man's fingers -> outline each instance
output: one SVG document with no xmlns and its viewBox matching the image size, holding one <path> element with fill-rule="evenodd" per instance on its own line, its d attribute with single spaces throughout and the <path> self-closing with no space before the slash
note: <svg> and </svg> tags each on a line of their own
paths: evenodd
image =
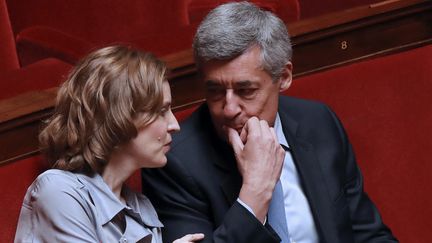
<svg viewBox="0 0 432 243">
<path fill-rule="evenodd" d="M 247 128 L 247 124 L 246 122 L 245 127 L 244 125 L 240 134 L 240 138 L 243 144 L 245 144 L 247 141 L 248 132 Z"/>
<path fill-rule="evenodd" d="M 261 129 L 260 120 L 256 117 L 251 117 L 246 123 L 243 129 L 247 133 L 246 136 L 249 137 L 250 135 L 256 138 L 261 137 Z M 247 138 L 243 139 L 246 140 L 247 140 Z"/>
<path fill-rule="evenodd" d="M 266 120 L 260 120 L 259 123 L 261 130 L 261 137 L 265 137 L 271 139 L 269 138 L 273 138 L 273 136 L 270 131 L 270 128 Z"/>
<path fill-rule="evenodd" d="M 197 233 L 193 234 L 188 234 L 179 239 L 176 240 L 172 243 L 189 243 L 204 239 L 204 237 L 205 235 L 201 233 Z"/>
<path fill-rule="evenodd" d="M 189 240 L 191 241 L 195 241 L 204 239 L 204 234 L 200 233 L 196 233 L 194 234 L 190 234 L 189 236 Z"/>
<path fill-rule="evenodd" d="M 233 129 L 228 127 L 228 133 L 229 141 L 234 150 L 235 153 L 238 154 L 243 150 L 244 146 L 244 145 L 241 139 L 236 130 Z"/>
</svg>

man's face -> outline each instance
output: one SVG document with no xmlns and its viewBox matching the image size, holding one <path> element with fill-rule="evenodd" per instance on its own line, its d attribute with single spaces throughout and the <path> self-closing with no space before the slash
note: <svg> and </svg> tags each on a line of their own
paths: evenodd
<svg viewBox="0 0 432 243">
<path fill-rule="evenodd" d="M 271 77 L 261 66 L 260 49 L 257 47 L 253 47 L 246 52 L 234 59 L 225 61 L 209 61 L 203 66 L 202 71 L 204 79 L 207 102 L 213 122 L 217 132 L 220 137 L 227 140 L 227 127 L 231 127 L 240 133 L 243 127 L 249 118 L 255 116 L 262 120 L 266 120 L 272 127 L 275 120 L 278 106 L 278 98 L 279 92 L 288 88 L 291 82 L 291 64 L 289 63 L 284 73 L 280 79 L 274 82 Z"/>
</svg>

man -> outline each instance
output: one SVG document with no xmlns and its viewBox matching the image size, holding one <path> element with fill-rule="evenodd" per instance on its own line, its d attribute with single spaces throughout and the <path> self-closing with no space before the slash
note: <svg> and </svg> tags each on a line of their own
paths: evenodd
<svg viewBox="0 0 432 243">
<path fill-rule="evenodd" d="M 323 104 L 287 97 L 279 97 L 279 93 L 289 88 L 292 80 L 291 47 L 286 27 L 279 18 L 246 2 L 224 4 L 212 11 L 199 26 L 193 44 L 196 62 L 204 83 L 207 101 L 182 125 L 182 130 L 174 137 L 166 168 L 143 171 L 143 187 L 156 207 L 164 226 L 164 241 L 169 242 L 187 233 L 197 232 L 206 234 L 203 242 L 296 242 L 301 243 L 398 242 L 383 223 L 376 208 L 363 191 L 362 178 L 344 129 L 332 111 Z"/>
</svg>

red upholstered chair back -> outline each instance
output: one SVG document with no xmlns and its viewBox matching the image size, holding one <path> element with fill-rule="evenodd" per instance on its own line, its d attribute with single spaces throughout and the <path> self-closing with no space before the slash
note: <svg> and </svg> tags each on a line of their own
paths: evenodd
<svg viewBox="0 0 432 243">
<path fill-rule="evenodd" d="M 5 0 L 0 0 L 0 99 L 9 98 L 27 91 L 44 89 L 56 86 L 62 81 L 62 76 L 67 73 L 70 68 L 68 64 L 52 59 L 47 59 L 25 68 L 20 68 L 15 44 L 15 40 L 9 19 L 8 7 L 7 6 Z"/>
<path fill-rule="evenodd" d="M 430 242 L 430 218 L 432 218 L 432 196 L 430 192 L 432 167 L 430 152 L 432 148 L 432 77 L 432 45 L 423 47 L 334 69 L 294 80 L 292 86 L 285 94 L 322 101 L 330 105 L 336 112 L 345 126 L 357 156 L 357 160 L 365 178 L 365 189 L 376 203 L 382 214 L 384 220 L 392 229 L 401 242 L 423 243 Z"/>
<path fill-rule="evenodd" d="M 49 58 L 37 62 L 33 64 L 20 69 L 8 71 L 1 73 L 0 71 L 0 100 L 10 98 L 31 91 L 42 90 L 58 86 L 61 82 L 65 80 L 67 74 L 71 68 L 70 65 L 53 58 Z"/>
<path fill-rule="evenodd" d="M 183 0 L 166 0 L 162 1 L 146 0 L 125 0 L 121 1 L 107 0 L 102 1 L 98 0 L 80 0 L 68 1 L 46 0 L 7 0 L 13 29 L 16 34 L 31 26 L 45 26 L 64 31 L 66 33 L 94 43 L 99 43 L 103 41 L 107 43 L 120 40 L 129 41 L 137 38 L 141 38 L 143 34 L 164 32 L 179 26 L 185 26 L 187 23 L 187 19 Z"/>
<path fill-rule="evenodd" d="M 0 73 L 4 71 L 14 70 L 19 68 L 19 64 L 15 44 L 15 39 L 12 30 L 9 18 L 8 9 L 5 0 L 0 0 L 0 38 L 1 42 L 0 47 Z"/>
<path fill-rule="evenodd" d="M 188 29 L 185 0 L 167 0 L 163 1 L 145 0 L 127 0 L 121 1 L 107 0 L 103 1 L 97 0 L 80 0 L 68 1 L 46 0 L 7 0 L 13 30 L 17 38 L 18 55 L 22 65 L 24 66 L 46 57 L 54 57 L 73 64 L 80 58 L 92 50 L 104 46 L 116 43 L 128 43 L 159 55 L 164 55 L 172 52 L 190 48 L 194 29 Z"/>
</svg>

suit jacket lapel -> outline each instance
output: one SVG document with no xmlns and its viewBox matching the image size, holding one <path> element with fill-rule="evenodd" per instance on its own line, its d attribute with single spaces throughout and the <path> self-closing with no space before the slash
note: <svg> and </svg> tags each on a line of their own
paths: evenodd
<svg viewBox="0 0 432 243">
<path fill-rule="evenodd" d="M 310 205 L 317 229 L 321 240 L 327 242 L 332 242 L 332 240 L 327 232 L 331 232 L 331 226 L 333 223 L 331 212 L 332 204 L 327 189 L 322 170 L 319 164 L 312 144 L 298 136 L 301 126 L 286 113 L 283 111 L 279 110 L 279 114 L 281 121 L 284 133 L 291 149 L 294 162 L 297 168 L 301 181 L 302 187 Z"/>
</svg>

